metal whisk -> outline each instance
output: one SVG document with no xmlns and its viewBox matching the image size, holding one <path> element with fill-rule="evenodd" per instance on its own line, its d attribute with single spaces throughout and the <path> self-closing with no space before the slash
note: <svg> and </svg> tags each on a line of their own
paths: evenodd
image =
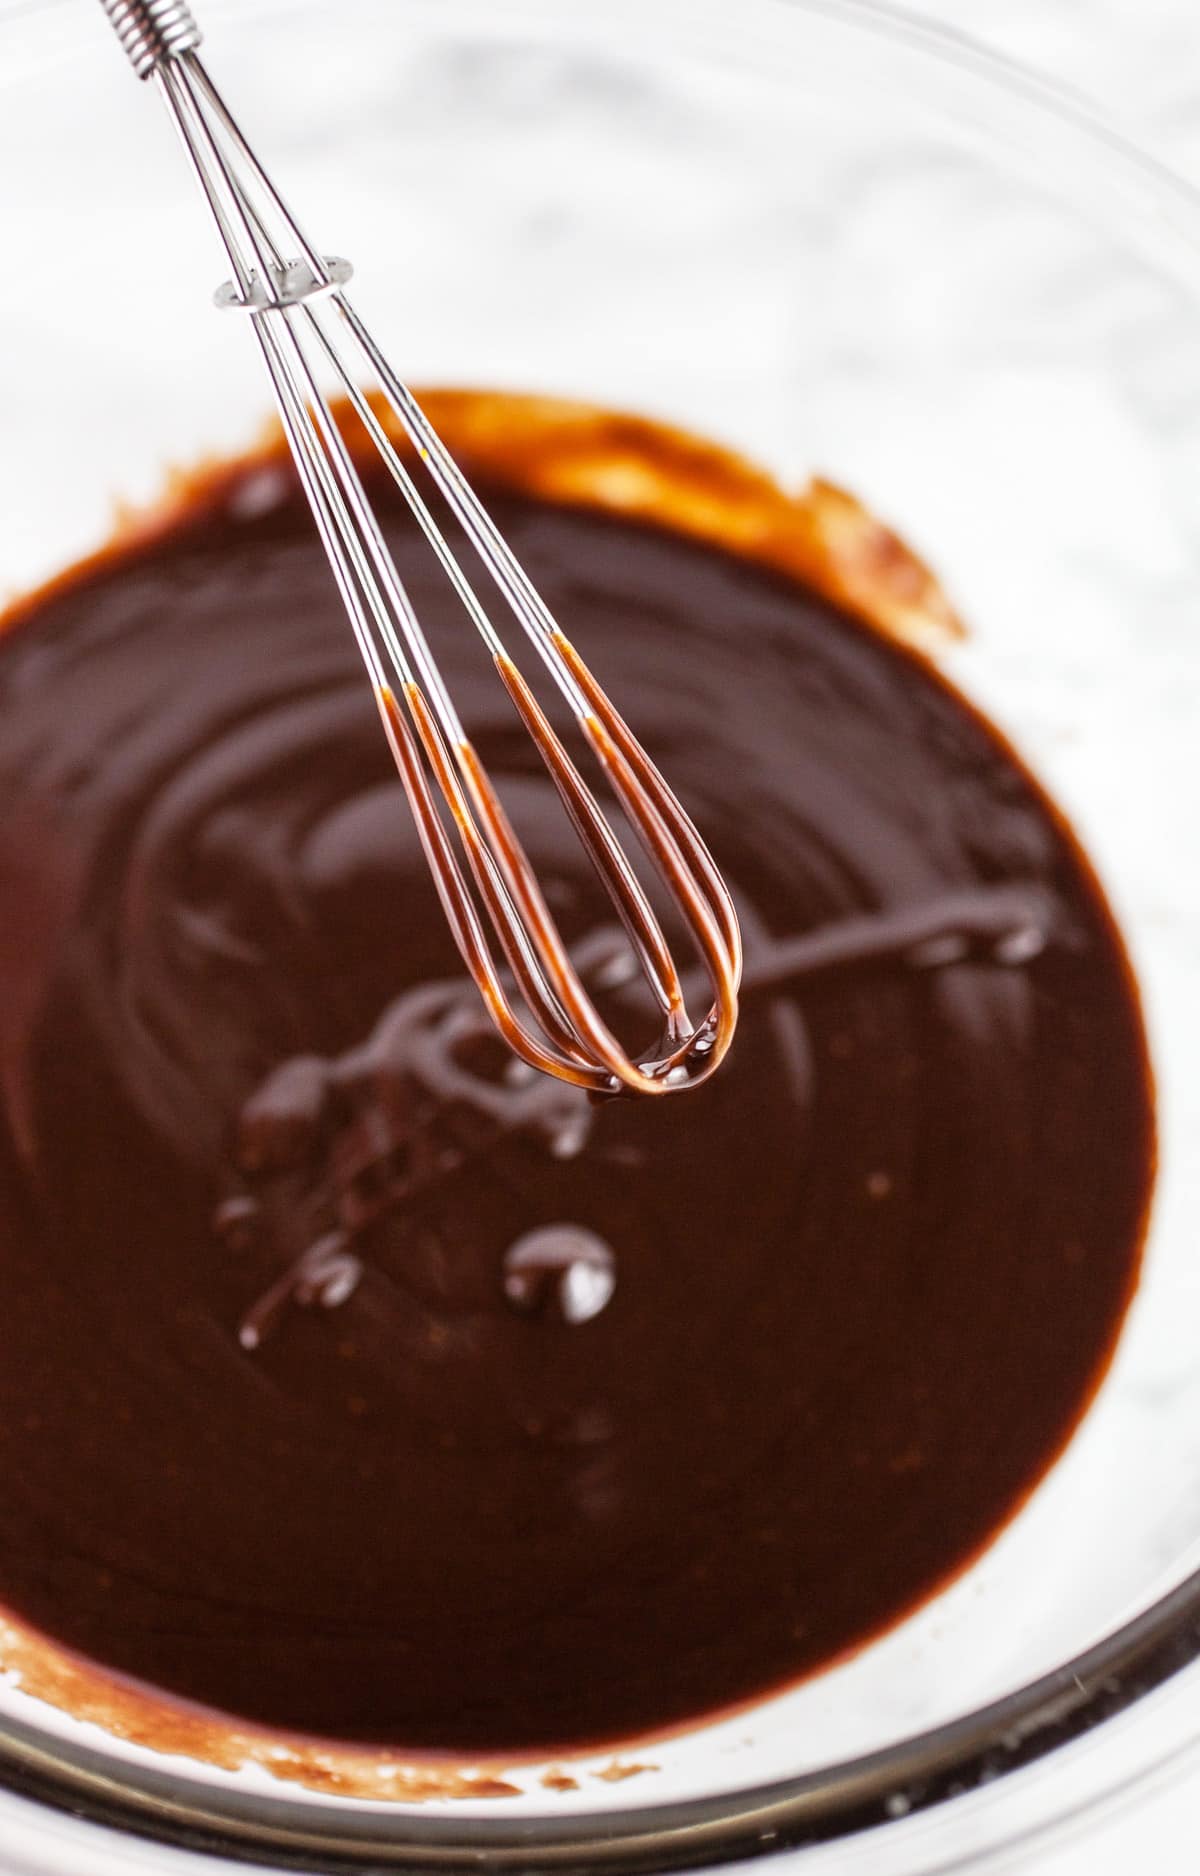
<svg viewBox="0 0 1200 1876">
<path fill-rule="evenodd" d="M 247 314 L 270 377 L 286 434 L 376 696 L 387 734 L 457 946 L 503 1038 L 532 1067 L 593 1091 L 659 1093 L 693 1085 L 718 1065 L 734 1033 L 741 968 L 741 941 L 731 897 L 694 825 L 558 625 L 409 390 L 395 374 L 345 295 L 350 263 L 317 253 L 260 165 L 196 53 L 202 36 L 184 0 L 100 0 L 139 78 L 154 79 L 211 212 L 234 272 L 215 300 Z M 574 966 L 524 850 L 459 719 L 388 549 L 345 440 L 317 376 L 329 367 L 393 477 L 485 645 L 629 936 L 662 1016 L 662 1035 L 647 1058 L 634 1061 L 603 1019 Z M 359 373 L 369 374 L 572 711 L 621 806 L 666 884 L 707 971 L 712 1001 L 701 1022 L 689 1020 L 678 973 L 657 916 L 609 822 L 512 659 L 396 448 Z M 460 839 L 464 870 L 437 802 L 439 793 Z"/>
</svg>

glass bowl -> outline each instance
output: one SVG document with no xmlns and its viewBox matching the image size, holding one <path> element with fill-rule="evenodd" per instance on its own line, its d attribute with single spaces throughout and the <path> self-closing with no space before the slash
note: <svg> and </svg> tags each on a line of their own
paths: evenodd
<svg viewBox="0 0 1200 1876">
<path fill-rule="evenodd" d="M 922 1611 L 838 1667 L 730 1719 L 570 1765 L 575 1790 L 547 1791 L 540 1766 L 498 1767 L 517 1794 L 409 1802 L 396 1754 L 377 1766 L 380 1797 L 363 1797 L 363 1766 L 279 1744 L 241 1766 L 148 1749 L 31 1695 L 10 1675 L 0 1692 L 0 1864 L 16 1870 L 170 1869 L 193 1853 L 308 1868 L 693 1868 L 792 1848 L 804 1869 L 903 1873 L 968 1866 L 1085 1818 L 1182 1762 L 1200 1715 L 1200 1365 L 1195 1357 L 1200 1231 L 1200 890 L 1189 862 L 1200 789 L 1200 199 L 1105 128 L 1084 105 L 958 41 L 859 0 L 618 0 L 587 10 L 552 0 L 211 0 L 204 13 L 213 68 L 316 236 L 357 262 L 357 300 L 410 381 L 559 392 L 681 423 L 745 452 L 791 483 L 817 471 L 853 489 L 936 566 L 971 629 L 942 662 L 1024 753 L 1083 835 L 1125 928 L 1144 994 L 1160 1098 L 1161 1168 L 1142 1282 L 1109 1376 L 1070 1448 L 987 1554 Z M 46 2 L 1 10 L 9 289 L 1 316 L 0 583 L 19 591 L 99 542 L 120 502 L 152 501 L 169 467 L 236 450 L 254 435 L 269 401 L 251 345 L 210 307 L 222 269 L 154 98 L 131 82 L 98 10 Z"/>
</svg>

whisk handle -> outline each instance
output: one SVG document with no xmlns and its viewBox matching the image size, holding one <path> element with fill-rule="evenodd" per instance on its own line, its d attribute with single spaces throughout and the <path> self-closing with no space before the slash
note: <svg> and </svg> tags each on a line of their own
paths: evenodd
<svg viewBox="0 0 1200 1876">
<path fill-rule="evenodd" d="M 202 34 L 185 0 L 100 0 L 138 78 L 147 79 L 165 61 L 196 49 L 201 44 Z"/>
</svg>

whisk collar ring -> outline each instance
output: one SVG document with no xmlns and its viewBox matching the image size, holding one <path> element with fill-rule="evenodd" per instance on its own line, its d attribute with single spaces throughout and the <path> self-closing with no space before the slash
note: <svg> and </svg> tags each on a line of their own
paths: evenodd
<svg viewBox="0 0 1200 1876">
<path fill-rule="evenodd" d="M 353 266 L 346 258 L 325 255 L 323 262 L 325 278 L 318 276 L 304 259 L 296 259 L 277 269 L 272 269 L 270 283 L 265 282 L 260 269 L 252 272 L 250 294 L 244 295 L 235 281 L 228 280 L 214 293 L 214 302 L 219 309 L 245 311 L 253 314 L 295 306 L 338 289 L 353 277 Z"/>
</svg>

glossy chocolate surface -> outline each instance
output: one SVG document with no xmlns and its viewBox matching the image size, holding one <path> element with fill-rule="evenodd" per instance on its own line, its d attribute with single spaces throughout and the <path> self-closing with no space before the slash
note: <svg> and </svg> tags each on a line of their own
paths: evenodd
<svg viewBox="0 0 1200 1876">
<path fill-rule="evenodd" d="M 330 576 L 300 499 L 250 468 L 218 479 L 172 523 L 26 606 L 0 644 L 0 1603 L 76 1651 L 181 1698 L 288 1730 L 410 1748 L 497 1754 L 629 1737 L 703 1716 L 812 1672 L 910 1611 L 984 1545 L 1059 1452 L 1102 1374 L 1133 1285 L 1152 1163 L 1151 1101 L 1136 994 L 1110 917 L 1072 837 L 1000 740 L 927 666 L 792 576 L 679 531 L 497 485 L 488 491 L 498 524 L 707 837 L 738 901 L 748 948 L 743 1013 L 732 1053 L 710 1084 L 678 1100 L 602 1102 L 519 1070 L 495 1040 L 455 957 Z M 397 560 L 471 733 L 612 1021 L 634 1023 L 624 945 L 528 738 L 422 542 L 378 485 Z"/>
</svg>

